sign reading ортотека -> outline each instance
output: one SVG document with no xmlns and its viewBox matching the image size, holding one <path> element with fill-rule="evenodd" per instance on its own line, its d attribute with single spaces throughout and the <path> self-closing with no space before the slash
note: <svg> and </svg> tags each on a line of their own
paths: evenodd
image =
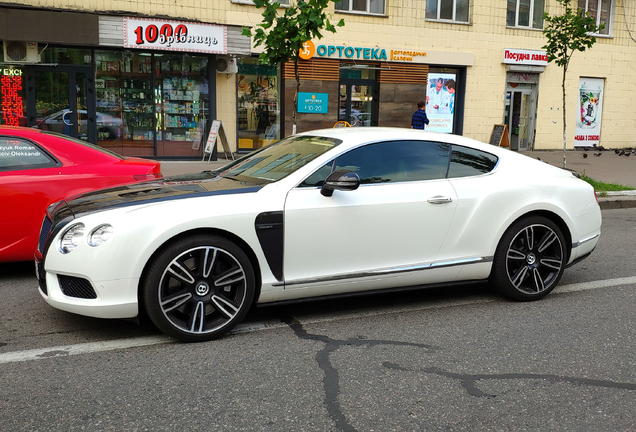
<svg viewBox="0 0 636 432">
<path fill-rule="evenodd" d="M 321 114 L 328 113 L 328 93 L 316 93 L 298 92 L 298 98 L 297 111 L 300 113 L 317 113 Z"/>
<path fill-rule="evenodd" d="M 165 20 L 124 17 L 124 46 L 128 48 L 147 49 L 153 49 L 221 54 L 227 54 L 227 27 L 221 25 Z"/>
</svg>

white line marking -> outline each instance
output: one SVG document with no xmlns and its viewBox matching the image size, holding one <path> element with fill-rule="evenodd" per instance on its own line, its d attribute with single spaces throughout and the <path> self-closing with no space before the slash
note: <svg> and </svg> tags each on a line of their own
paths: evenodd
<svg viewBox="0 0 636 432">
<path fill-rule="evenodd" d="M 166 336 L 152 336 L 136 338 L 88 343 L 5 353 L 0 355 L 0 364 L 46 359 L 56 357 L 63 357 L 137 347 L 148 346 L 176 342 Z M 436 300 L 423 305 L 415 305 L 411 307 L 400 306 L 385 308 L 381 312 L 375 311 L 362 312 L 358 313 L 343 312 L 301 320 L 303 324 L 310 324 L 321 323 L 343 319 L 351 319 L 370 316 L 376 316 L 415 311 L 479 304 L 497 301 L 496 298 L 464 298 L 457 300 Z M 632 284 L 636 284 L 636 277 L 629 277 L 603 280 L 558 286 L 551 295 Z M 238 325 L 231 333 L 248 333 L 277 328 L 286 328 L 287 324 L 276 322 L 261 322 Z"/>
<path fill-rule="evenodd" d="M 22 351 L 11 352 L 0 354 L 0 364 L 33 360 L 40 360 L 55 357 L 64 357 L 73 355 L 93 353 L 105 351 L 160 344 L 162 343 L 175 342 L 166 336 L 153 336 L 149 337 L 145 337 L 117 340 L 87 343 L 46 348 Z"/>
</svg>

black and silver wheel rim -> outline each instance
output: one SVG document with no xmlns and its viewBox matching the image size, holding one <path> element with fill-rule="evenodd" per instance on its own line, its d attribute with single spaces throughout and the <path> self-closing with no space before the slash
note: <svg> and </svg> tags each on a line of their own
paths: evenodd
<svg viewBox="0 0 636 432">
<path fill-rule="evenodd" d="M 184 252 L 172 260 L 162 274 L 158 289 L 159 305 L 163 314 L 174 327 L 189 334 L 204 334 L 218 331 L 232 322 L 240 312 L 245 301 L 247 288 L 245 271 L 239 261 L 229 252 L 216 247 L 200 246 Z"/>
<path fill-rule="evenodd" d="M 536 224 L 525 227 L 515 236 L 508 247 L 506 259 L 506 270 L 510 283 L 518 290 L 527 294 L 537 294 L 551 288 L 557 280 L 564 263 L 564 251 L 559 237 L 555 231 L 549 227 L 541 224 Z"/>
</svg>

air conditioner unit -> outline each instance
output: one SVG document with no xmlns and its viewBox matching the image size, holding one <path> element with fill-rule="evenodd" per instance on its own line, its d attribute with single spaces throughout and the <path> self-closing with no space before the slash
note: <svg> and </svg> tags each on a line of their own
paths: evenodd
<svg viewBox="0 0 636 432">
<path fill-rule="evenodd" d="M 228 56 L 217 56 L 215 62 L 216 72 L 220 74 L 222 73 L 227 74 L 234 74 L 238 72 L 238 66 L 236 58 Z"/>
<path fill-rule="evenodd" d="M 3 41 L 4 49 L 4 61 L 7 63 L 37 63 L 40 61 L 40 57 L 38 53 L 38 44 L 35 42 L 7 41 Z"/>
</svg>

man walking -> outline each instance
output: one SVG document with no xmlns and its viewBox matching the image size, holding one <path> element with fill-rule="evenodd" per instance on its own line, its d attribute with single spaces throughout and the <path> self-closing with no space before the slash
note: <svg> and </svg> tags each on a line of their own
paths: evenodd
<svg viewBox="0 0 636 432">
<path fill-rule="evenodd" d="M 425 125 L 429 125 L 429 120 L 427 117 L 425 110 L 425 101 L 420 101 L 417 105 L 418 109 L 414 114 L 413 112 L 411 126 L 414 129 L 421 129 L 421 130 L 425 129 Z"/>
</svg>

